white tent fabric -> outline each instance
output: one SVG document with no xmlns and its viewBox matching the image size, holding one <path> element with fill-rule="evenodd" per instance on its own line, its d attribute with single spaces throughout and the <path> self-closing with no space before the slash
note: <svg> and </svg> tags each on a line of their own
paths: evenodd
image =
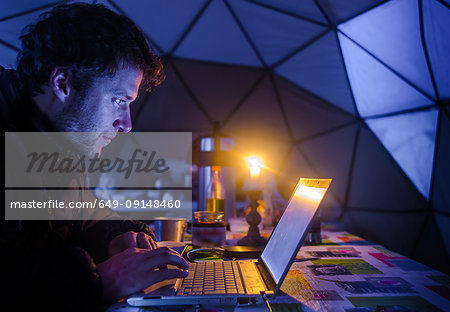
<svg viewBox="0 0 450 312">
<path fill-rule="evenodd" d="M 450 148 L 450 2 L 446 0 L 305 0 L 301 1 L 279 0 L 152 0 L 93 0 L 132 18 L 144 31 L 151 45 L 163 56 L 167 72 L 166 82 L 151 94 L 141 93 L 133 108 L 134 126 L 135 131 L 191 131 L 196 135 L 210 131 L 215 120 L 220 121 L 224 131 L 232 135 L 240 153 L 259 153 L 276 172 L 280 188 L 288 191 L 298 176 L 332 176 L 336 180 L 324 203 L 324 217 L 338 219 L 351 231 L 449 273 L 450 239 Z M 52 6 L 65 1 L 17 0 L 0 3 L 0 64 L 14 69 L 21 28 Z"/>
</svg>

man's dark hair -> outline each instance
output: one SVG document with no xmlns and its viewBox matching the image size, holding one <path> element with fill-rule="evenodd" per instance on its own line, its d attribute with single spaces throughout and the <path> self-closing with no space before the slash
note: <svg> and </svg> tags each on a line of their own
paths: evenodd
<svg viewBox="0 0 450 312">
<path fill-rule="evenodd" d="M 102 5 L 94 4 L 77 3 L 75 4 L 65 4 L 57 6 L 50 11 L 40 15 L 38 22 L 25 27 L 21 36 L 22 49 L 19 53 L 18 58 L 17 73 L 22 84 L 31 94 L 41 93 L 43 85 L 49 82 L 49 78 L 53 69 L 58 66 L 66 70 L 71 76 L 71 85 L 80 92 L 86 92 L 94 78 L 108 76 L 112 77 L 121 66 L 135 66 L 143 71 L 143 78 L 142 85 L 148 90 L 162 82 L 164 78 L 163 66 L 159 58 L 149 46 L 142 32 L 131 19 L 125 16 L 119 15 Z"/>
</svg>

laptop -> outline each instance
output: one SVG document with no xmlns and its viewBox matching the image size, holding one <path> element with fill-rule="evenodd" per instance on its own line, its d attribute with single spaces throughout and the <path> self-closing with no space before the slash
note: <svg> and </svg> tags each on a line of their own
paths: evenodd
<svg viewBox="0 0 450 312">
<path fill-rule="evenodd" d="M 203 261 L 190 264 L 189 274 L 186 278 L 166 281 L 153 285 L 142 292 L 134 294 L 127 299 L 128 304 L 135 306 L 173 306 L 196 305 L 230 305 L 259 304 L 276 296 L 294 260 L 308 233 L 319 206 L 325 194 L 331 183 L 332 179 L 318 179 L 300 178 L 287 204 L 286 209 L 272 233 L 259 259 L 236 261 Z"/>
</svg>

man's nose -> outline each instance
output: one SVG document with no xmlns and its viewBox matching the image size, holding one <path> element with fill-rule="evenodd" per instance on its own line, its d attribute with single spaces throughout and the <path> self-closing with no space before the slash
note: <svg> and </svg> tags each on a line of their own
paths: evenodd
<svg viewBox="0 0 450 312">
<path fill-rule="evenodd" d="M 126 108 L 121 109 L 118 116 L 113 125 L 115 129 L 119 132 L 130 132 L 132 128 L 132 124 L 131 119 L 130 110 L 129 106 L 126 106 Z"/>
</svg>

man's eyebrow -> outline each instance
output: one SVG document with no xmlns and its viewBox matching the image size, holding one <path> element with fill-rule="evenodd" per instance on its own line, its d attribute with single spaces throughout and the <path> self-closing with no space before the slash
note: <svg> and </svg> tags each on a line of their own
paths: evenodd
<svg viewBox="0 0 450 312">
<path fill-rule="evenodd" d="M 115 89 L 112 90 L 112 91 L 115 95 L 119 95 L 124 97 L 129 100 L 135 99 L 133 97 L 129 95 L 125 92 L 121 90 Z"/>
</svg>

